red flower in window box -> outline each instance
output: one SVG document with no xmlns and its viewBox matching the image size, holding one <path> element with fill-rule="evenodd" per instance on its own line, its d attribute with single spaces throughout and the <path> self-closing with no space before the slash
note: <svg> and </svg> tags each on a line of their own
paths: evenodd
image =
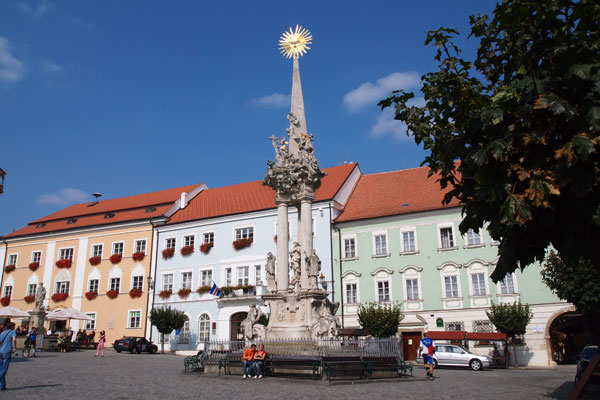
<svg viewBox="0 0 600 400">
<path fill-rule="evenodd" d="M 141 261 L 143 260 L 145 256 L 145 252 L 137 252 L 132 254 L 132 257 L 134 261 Z"/>
<path fill-rule="evenodd" d="M 29 304 L 29 303 L 33 303 L 35 301 L 35 297 L 34 295 L 24 296 L 24 301 Z"/>
<path fill-rule="evenodd" d="M 194 247 L 192 246 L 185 246 L 181 248 L 180 253 L 184 256 L 186 256 L 194 252 Z"/>
<path fill-rule="evenodd" d="M 214 247 L 214 243 L 210 242 L 206 243 L 205 243 L 200 246 L 200 249 L 203 253 L 208 254 L 210 250 L 210 249 Z"/>
<path fill-rule="evenodd" d="M 5 268 L 5 272 L 9 273 L 10 272 L 14 271 L 16 268 L 16 266 L 14 265 L 6 265 Z"/>
<path fill-rule="evenodd" d="M 119 296 L 119 292 L 115 290 L 108 290 L 106 294 L 110 299 L 114 299 Z"/>
<path fill-rule="evenodd" d="M 54 302 L 60 302 L 66 300 L 68 297 L 68 293 L 56 293 L 52 295 L 51 298 Z"/>
<path fill-rule="evenodd" d="M 56 266 L 59 268 L 70 268 L 72 265 L 72 260 L 70 259 L 63 259 L 56 261 Z"/>
<path fill-rule="evenodd" d="M 10 303 L 10 296 L 5 296 L 7 297 L 2 297 L 0 300 L 0 304 L 3 304 L 1 305 L 7 307 Z"/>
<path fill-rule="evenodd" d="M 191 289 L 187 288 L 183 288 L 178 291 L 179 298 L 187 298 L 191 292 Z"/>
<path fill-rule="evenodd" d="M 118 254 L 115 254 L 111 255 L 110 259 L 111 263 L 116 264 L 118 264 L 122 259 L 122 255 L 117 253 Z"/>
<path fill-rule="evenodd" d="M 101 260 L 101 257 L 99 256 L 94 256 L 89 259 L 89 263 L 93 266 L 100 264 Z"/>
<path fill-rule="evenodd" d="M 171 258 L 174 254 L 175 249 L 173 248 L 167 248 L 162 251 L 162 255 L 164 259 L 166 259 Z"/>
<path fill-rule="evenodd" d="M 237 250 L 244 249 L 242 248 L 249 247 L 253 242 L 253 238 L 244 238 L 237 240 L 233 241 L 233 247 Z"/>
<path fill-rule="evenodd" d="M 39 267 L 40 266 L 39 262 L 33 262 L 29 264 L 29 267 L 31 271 L 36 271 Z"/>
<path fill-rule="evenodd" d="M 163 290 L 158 293 L 160 294 L 158 294 L 161 299 L 169 299 L 172 294 L 172 291 L 170 290 Z"/>
<path fill-rule="evenodd" d="M 96 291 L 89 291 L 85 293 L 85 297 L 89 300 L 92 300 L 98 296 L 98 292 Z"/>
<path fill-rule="evenodd" d="M 199 293 L 201 295 L 210 291 L 211 287 L 212 286 L 207 285 L 203 285 L 205 286 L 202 286 L 197 289 L 197 293 Z"/>
<path fill-rule="evenodd" d="M 141 288 L 134 288 L 130 290 L 129 294 L 131 298 L 137 298 L 141 297 L 143 292 Z"/>
</svg>

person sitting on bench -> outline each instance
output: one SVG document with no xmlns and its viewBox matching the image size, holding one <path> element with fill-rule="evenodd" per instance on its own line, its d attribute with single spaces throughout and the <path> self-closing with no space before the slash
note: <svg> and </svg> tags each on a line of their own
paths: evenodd
<svg viewBox="0 0 600 400">
<path fill-rule="evenodd" d="M 258 351 L 255 353 L 254 358 L 253 366 L 254 372 L 254 378 L 262 379 L 263 375 L 264 363 L 267 355 L 263 344 L 260 344 L 259 347 Z"/>
<path fill-rule="evenodd" d="M 255 357 L 256 351 L 256 345 L 252 344 L 250 348 L 245 349 L 242 359 L 243 373 L 243 379 L 246 379 L 251 371 L 253 367 L 254 355 Z"/>
</svg>

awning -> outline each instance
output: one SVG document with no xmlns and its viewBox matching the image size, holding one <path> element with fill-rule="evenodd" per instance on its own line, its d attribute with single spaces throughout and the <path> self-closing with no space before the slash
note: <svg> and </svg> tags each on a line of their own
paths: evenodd
<svg viewBox="0 0 600 400">
<path fill-rule="evenodd" d="M 465 338 L 466 332 L 464 331 L 429 331 L 428 333 L 428 337 L 434 340 L 464 340 Z"/>
</svg>

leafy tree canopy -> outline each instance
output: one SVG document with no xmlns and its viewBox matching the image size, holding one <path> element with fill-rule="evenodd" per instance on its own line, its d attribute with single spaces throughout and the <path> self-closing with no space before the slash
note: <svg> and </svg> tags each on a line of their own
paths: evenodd
<svg viewBox="0 0 600 400">
<path fill-rule="evenodd" d="M 435 44 L 440 69 L 422 76 L 422 90 L 426 104 L 422 107 L 408 105 L 414 94 L 398 91 L 378 104 L 383 108 L 395 106 L 395 119 L 403 121 L 416 142 L 431 152 L 422 163 L 430 165 L 431 173 L 439 173 L 441 187 L 449 189 L 444 202 L 457 198 L 463 205 L 464 218 L 460 226 L 461 233 L 486 226 L 493 238 L 500 241 L 498 264 L 491 277 L 496 281 L 502 280 L 507 273 L 544 259 L 546 249 L 551 245 L 570 266 L 584 258 L 600 268 L 600 100 L 600 3 L 596 0 L 506 0 L 497 5 L 490 21 L 486 15 L 470 16 L 471 36 L 479 40 L 477 58 L 472 62 L 460 58 L 460 49 L 451 41 L 457 30 L 443 28 L 429 32 L 425 44 Z"/>
<path fill-rule="evenodd" d="M 515 337 L 519 335 L 525 335 L 527 325 L 531 320 L 533 316 L 528 304 L 523 305 L 520 303 L 508 304 L 497 304 L 492 303 L 490 311 L 485 311 L 490 321 L 496 328 L 500 332 L 506 333 L 508 337 L 512 339 L 513 347 L 513 351 L 515 366 L 518 366 L 517 354 Z"/>
<path fill-rule="evenodd" d="M 170 334 L 174 330 L 182 328 L 188 319 L 184 312 L 179 310 L 173 309 L 169 306 L 165 307 L 156 307 L 151 310 L 149 318 L 152 325 L 156 326 L 157 330 L 162 334 Z"/>
<path fill-rule="evenodd" d="M 359 305 L 358 315 L 360 325 L 368 331 L 372 336 L 383 338 L 397 335 L 398 331 L 398 327 L 401 320 L 401 308 L 399 304 L 388 305 L 384 305 L 370 302 L 372 303 L 363 304 Z"/>
</svg>

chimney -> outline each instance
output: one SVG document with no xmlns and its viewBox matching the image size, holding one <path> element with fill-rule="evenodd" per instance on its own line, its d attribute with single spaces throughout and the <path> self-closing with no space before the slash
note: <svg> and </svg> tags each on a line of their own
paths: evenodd
<svg viewBox="0 0 600 400">
<path fill-rule="evenodd" d="M 180 203 L 180 209 L 182 209 L 186 207 L 187 203 L 187 194 L 186 192 L 182 192 L 181 194 Z"/>
</svg>

